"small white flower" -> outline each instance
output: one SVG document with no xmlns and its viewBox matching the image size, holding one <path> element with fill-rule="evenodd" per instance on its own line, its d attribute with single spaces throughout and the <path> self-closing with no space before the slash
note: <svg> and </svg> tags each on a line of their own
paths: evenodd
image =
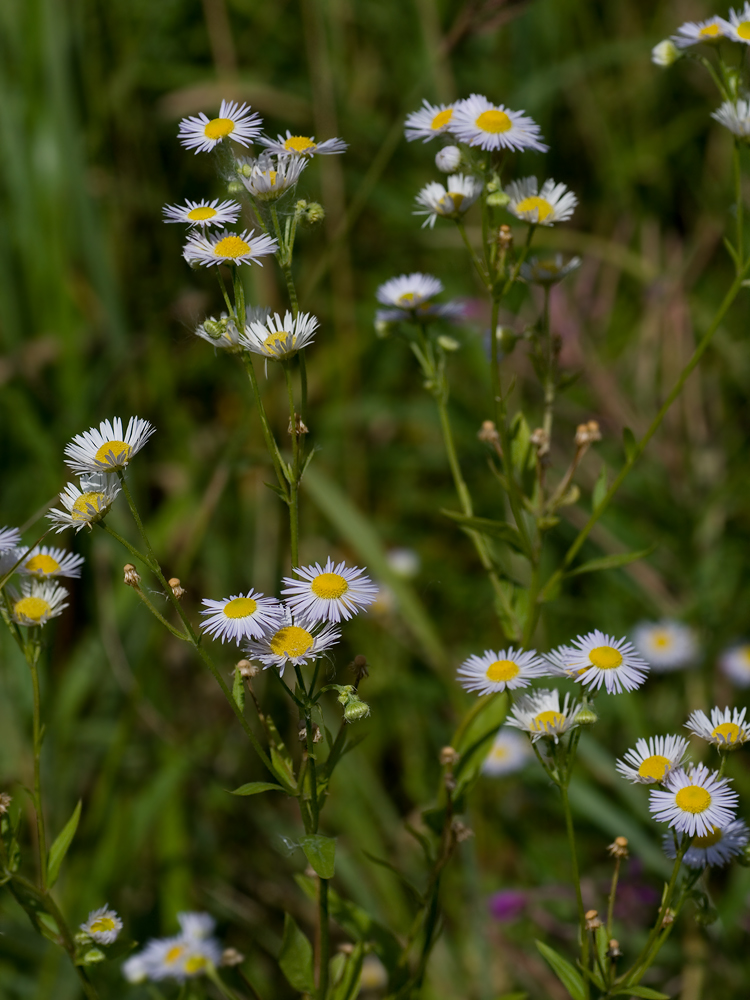
<svg viewBox="0 0 750 1000">
<path fill-rule="evenodd" d="M 255 160 L 240 158 L 238 162 L 238 177 L 249 193 L 259 201 L 273 201 L 295 186 L 309 159 L 303 156 L 281 156 L 276 159 L 266 154 Z"/>
<path fill-rule="evenodd" d="M 58 534 L 68 527 L 74 527 L 78 531 L 99 521 L 105 516 L 120 491 L 120 487 L 114 477 L 104 474 L 96 474 L 81 478 L 80 487 L 73 483 L 68 483 L 58 497 L 66 509 L 65 511 L 54 508 L 46 515 L 55 525 Z"/>
<path fill-rule="evenodd" d="M 156 429 L 147 421 L 137 417 L 131 417 L 124 433 L 121 418 L 115 417 L 112 421 L 106 420 L 102 421 L 98 428 L 91 428 L 87 431 L 75 436 L 65 448 L 65 463 L 77 474 L 99 473 L 108 473 L 124 469 L 132 458 L 142 449 Z"/>
<path fill-rule="evenodd" d="M 417 195 L 416 202 L 424 208 L 413 213 L 427 216 L 423 225 L 433 227 L 438 217 L 458 219 L 465 213 L 481 194 L 483 183 L 481 179 L 468 175 L 458 174 L 448 178 L 446 186 L 436 182 L 429 183 Z"/>
<path fill-rule="evenodd" d="M 188 263 L 207 266 L 222 264 L 230 264 L 257 263 L 262 266 L 259 258 L 278 251 L 278 244 L 276 240 L 264 234 L 255 236 L 255 230 L 244 231 L 241 235 L 226 230 L 214 235 L 197 234 L 189 236 L 182 255 Z"/>
<path fill-rule="evenodd" d="M 207 972 L 210 965 L 216 966 L 220 963 L 222 950 L 218 942 L 212 938 L 202 938 L 181 935 L 170 938 L 151 940 L 140 954 L 148 979 L 155 981 L 170 979 L 181 981 L 203 975 Z"/>
<path fill-rule="evenodd" d="M 203 940 L 211 937 L 216 927 L 216 922 L 210 914 L 203 912 L 179 912 L 177 918 L 179 923 L 184 937 L 191 940 Z"/>
<path fill-rule="evenodd" d="M 295 623 L 288 608 L 285 612 L 284 624 L 275 632 L 259 640 L 251 640 L 244 648 L 250 657 L 259 661 L 266 667 L 276 666 L 282 674 L 287 662 L 293 666 L 311 663 L 341 639 L 340 629 L 329 624 L 319 629 L 306 621 L 301 625 Z"/>
<path fill-rule="evenodd" d="M 729 11 L 729 21 L 719 18 L 721 32 L 725 37 L 738 42 L 750 45 L 750 3 L 746 2 L 742 10 L 738 12 L 732 9 Z"/>
<path fill-rule="evenodd" d="M 44 546 L 38 546 L 33 549 L 18 549 L 13 551 L 13 563 L 22 560 L 15 571 L 21 575 L 32 576 L 42 579 L 57 577 L 79 578 L 81 574 L 81 567 L 84 562 L 84 558 L 60 548 Z"/>
<path fill-rule="evenodd" d="M 328 621 L 337 623 L 352 618 L 360 609 L 374 603 L 379 590 L 366 575 L 364 570 L 357 567 L 347 567 L 344 561 L 336 565 L 329 556 L 323 568 L 319 563 L 294 569 L 299 579 L 287 577 L 283 581 L 287 586 L 281 591 L 293 612 L 308 622 Z"/>
<path fill-rule="evenodd" d="M 411 274 L 406 274 L 389 279 L 377 289 L 376 298 L 382 305 L 392 306 L 405 311 L 412 311 L 427 303 L 432 298 L 443 291 L 443 286 L 439 279 L 431 275 L 416 272 Z"/>
<path fill-rule="evenodd" d="M 678 28 L 676 33 L 671 39 L 680 50 L 699 43 L 719 41 L 724 36 L 726 23 L 721 17 L 714 17 L 707 20 L 696 22 L 686 22 Z"/>
<path fill-rule="evenodd" d="M 412 549 L 404 547 L 397 547 L 388 550 L 386 554 L 387 561 L 390 568 L 396 575 L 408 579 L 415 577 L 420 572 L 421 562 L 419 554 Z"/>
<path fill-rule="evenodd" d="M 669 39 L 665 39 L 653 47 L 651 54 L 651 60 L 653 64 L 662 67 L 669 67 L 681 57 L 682 53 L 673 40 Z"/>
<path fill-rule="evenodd" d="M 699 654 L 694 632 L 689 626 L 674 620 L 665 619 L 657 622 L 643 622 L 636 626 L 633 633 L 633 644 L 638 653 L 648 662 L 655 672 L 667 672 L 694 665 Z"/>
<path fill-rule="evenodd" d="M 427 100 L 423 100 L 423 107 L 417 111 L 409 114 L 405 121 L 405 136 L 408 141 L 420 139 L 426 142 L 437 136 L 451 131 L 454 111 L 456 104 L 448 104 L 432 105 Z"/>
<path fill-rule="evenodd" d="M 506 148 L 518 150 L 528 149 L 544 152 L 549 148 L 541 141 L 539 126 L 529 117 L 522 112 L 511 111 L 502 105 L 497 106 L 493 104 L 483 95 L 473 94 L 455 108 L 451 123 L 451 132 L 460 140 L 472 146 L 478 146 L 486 150 Z"/>
<path fill-rule="evenodd" d="M 299 313 L 295 320 L 291 311 L 287 311 L 282 319 L 278 313 L 268 317 L 265 322 L 249 322 L 240 336 L 240 344 L 252 352 L 273 360 L 286 360 L 311 343 L 318 328 L 318 320 L 310 313 Z"/>
<path fill-rule="evenodd" d="M 68 591 L 56 583 L 49 581 L 28 580 L 22 582 L 20 592 L 8 586 L 11 608 L 11 618 L 18 624 L 29 627 L 42 626 L 54 617 L 58 617 L 68 605 L 65 599 L 68 595 Z"/>
<path fill-rule="evenodd" d="M 735 135 L 741 138 L 750 138 L 750 100 L 741 98 L 736 101 L 724 101 L 718 110 L 712 113 L 711 117 L 723 125 Z"/>
<path fill-rule="evenodd" d="M 240 353 L 243 349 L 240 339 L 240 335 L 234 322 L 223 312 L 218 319 L 211 317 L 206 318 L 195 330 L 195 334 L 217 348 L 233 353 Z"/>
<path fill-rule="evenodd" d="M 521 770 L 530 759 L 531 755 L 528 741 L 518 733 L 503 726 L 496 735 L 490 752 L 484 760 L 481 769 L 484 774 L 495 777 L 503 776 Z"/>
<path fill-rule="evenodd" d="M 225 640 L 232 640 L 237 643 L 246 638 L 259 638 L 277 630 L 283 619 L 283 609 L 279 601 L 272 597 L 265 597 L 252 589 L 246 594 L 234 595 L 226 599 L 217 601 L 206 599 L 202 601 L 207 610 L 200 611 L 206 620 L 201 623 L 201 630 L 216 639 L 221 638 L 222 644 Z"/>
<path fill-rule="evenodd" d="M 565 644 L 556 649 L 542 655 L 548 666 L 548 673 L 552 676 L 558 676 L 576 680 L 589 667 L 573 666 L 579 662 L 579 651 Z"/>
<path fill-rule="evenodd" d="M 317 144 L 313 137 L 294 135 L 287 129 L 286 137 L 278 135 L 276 140 L 263 136 L 259 137 L 259 142 L 267 147 L 271 152 L 281 156 L 296 156 L 311 157 L 315 155 L 343 153 L 348 147 L 347 143 L 338 138 L 329 139 Z"/>
<path fill-rule="evenodd" d="M 450 145 L 439 150 L 435 157 L 435 162 L 436 166 L 441 172 L 449 174 L 454 173 L 459 169 L 462 161 L 462 157 L 461 150 L 456 145 Z"/>
<path fill-rule="evenodd" d="M 466 690 L 487 694 L 529 686 L 531 679 L 547 675 L 549 671 L 545 662 L 535 650 L 522 651 L 512 647 L 498 652 L 487 650 L 481 656 L 473 655 L 466 660 L 457 671 L 460 684 Z"/>
<path fill-rule="evenodd" d="M 21 538 L 19 530 L 16 528 L 5 527 L 0 530 L 0 554 L 20 544 Z"/>
<path fill-rule="evenodd" d="M 589 688 L 598 689 L 604 684 L 608 693 L 619 693 L 637 689 L 645 680 L 649 669 L 648 665 L 636 652 L 631 644 L 624 639 L 616 639 L 605 634 L 598 630 L 594 630 L 586 635 L 577 637 L 570 648 L 573 654 L 570 665 L 572 669 L 577 671 L 576 680 Z"/>
<path fill-rule="evenodd" d="M 689 867 L 697 869 L 707 867 L 724 867 L 732 858 L 741 854 L 748 843 L 749 831 L 744 821 L 738 819 L 732 821 L 722 829 L 715 827 L 707 834 L 695 837 L 683 858 L 683 862 Z M 667 833 L 663 839 L 664 852 L 673 861 L 676 857 L 674 837 Z"/>
<path fill-rule="evenodd" d="M 535 225 L 551 226 L 555 223 L 565 221 L 570 218 L 578 201 L 576 195 L 568 190 L 564 184 L 547 179 L 539 191 L 536 177 L 529 177 L 516 181 L 510 182 L 505 189 L 505 193 L 510 199 L 507 209 L 519 219 Z"/>
<path fill-rule="evenodd" d="M 148 978 L 148 969 L 143 957 L 143 953 L 133 955 L 124 962 L 121 969 L 124 978 L 130 983 L 137 984 L 145 982 Z"/>
<path fill-rule="evenodd" d="M 750 687 L 750 643 L 741 643 L 724 650 L 719 657 L 718 664 L 723 673 L 736 685 L 740 687 Z"/>
<path fill-rule="evenodd" d="M 539 257 L 532 257 L 521 264 L 520 273 L 525 282 L 548 286 L 560 282 L 569 274 L 578 269 L 581 263 L 581 258 L 577 256 L 570 258 L 566 264 L 562 253 L 557 253 L 551 256 Z"/>
<path fill-rule="evenodd" d="M 195 149 L 196 154 L 201 151 L 209 151 L 226 138 L 230 138 L 244 146 L 248 146 L 259 136 L 262 122 L 258 114 L 251 111 L 248 105 L 223 100 L 220 107 L 219 117 L 211 120 L 203 113 L 183 119 L 180 123 L 178 137 L 183 147 Z"/>
<path fill-rule="evenodd" d="M 710 771 L 702 763 L 687 772 L 681 769 L 672 770 L 665 779 L 665 790 L 651 790 L 649 808 L 656 821 L 669 823 L 670 827 L 693 836 L 708 836 L 715 827 L 724 828 L 733 820 L 738 798 L 738 794 L 728 788 L 729 779 L 719 777 L 717 772 Z"/>
<path fill-rule="evenodd" d="M 210 202 L 206 200 L 198 202 L 193 202 L 188 199 L 184 206 L 167 205 L 163 207 L 164 223 L 180 223 L 187 224 L 193 227 L 204 227 L 214 225 L 228 225 L 236 222 L 241 210 L 239 203 L 232 201 L 220 201 L 216 199 Z"/>
<path fill-rule="evenodd" d="M 740 711 L 726 707 L 723 711 L 715 706 L 711 711 L 711 716 L 710 720 L 702 710 L 696 710 L 689 717 L 686 727 L 695 735 L 720 748 L 729 749 L 735 749 L 743 745 L 750 737 L 750 727 L 745 719 L 747 709 L 743 707 Z"/>
<path fill-rule="evenodd" d="M 108 904 L 90 913 L 86 921 L 80 925 L 80 929 L 87 934 L 91 939 L 100 944 L 112 944 L 117 938 L 123 926 L 122 921 L 116 911 L 108 909 Z"/>
<path fill-rule="evenodd" d="M 652 737 L 647 740 L 643 738 L 638 739 L 635 750 L 629 750 L 623 759 L 616 762 L 617 771 L 625 778 L 635 783 L 648 784 L 661 783 L 673 769 L 682 767 L 688 747 L 688 740 L 675 735 Z"/>
<path fill-rule="evenodd" d="M 532 743 L 543 737 L 553 738 L 556 743 L 560 736 L 577 725 L 577 716 L 581 707 L 577 702 L 570 703 L 570 696 L 566 693 L 562 707 L 560 705 L 560 695 L 557 689 L 539 689 L 528 694 L 520 696 L 511 709 L 512 717 L 506 720 L 506 724 L 525 731 L 532 737 Z"/>
</svg>

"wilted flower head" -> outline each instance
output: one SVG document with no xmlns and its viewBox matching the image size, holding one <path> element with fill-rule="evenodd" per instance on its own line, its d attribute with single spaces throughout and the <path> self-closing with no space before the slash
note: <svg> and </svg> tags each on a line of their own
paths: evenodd
<svg viewBox="0 0 750 1000">
<path fill-rule="evenodd" d="M 578 269 L 581 263 L 581 258 L 577 256 L 571 258 L 565 263 L 563 254 L 558 253 L 551 255 L 531 257 L 521 265 L 520 272 L 521 278 L 528 283 L 538 284 L 542 286 L 548 286 L 560 282 L 569 274 Z"/>
</svg>

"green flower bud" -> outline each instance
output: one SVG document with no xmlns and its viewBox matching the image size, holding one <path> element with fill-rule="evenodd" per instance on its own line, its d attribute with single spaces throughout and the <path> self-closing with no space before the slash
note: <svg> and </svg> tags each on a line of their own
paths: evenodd
<svg viewBox="0 0 750 1000">
<path fill-rule="evenodd" d="M 106 959 L 104 952 L 97 948 L 95 948 L 88 951 L 80 960 L 83 965 L 91 965 L 100 963 Z"/>
<path fill-rule="evenodd" d="M 228 183 L 227 187 L 227 191 L 229 195 L 234 196 L 240 195 L 244 190 L 243 186 L 240 182 L 235 180 Z"/>
<path fill-rule="evenodd" d="M 453 338 L 448 336 L 441 335 L 437 339 L 439 346 L 444 350 L 450 352 L 455 352 L 461 347 L 460 342 Z"/>
<path fill-rule="evenodd" d="M 312 202 L 308 204 L 305 215 L 306 221 L 312 225 L 321 222 L 325 217 L 325 211 L 322 205 L 316 202 Z"/>
<path fill-rule="evenodd" d="M 245 163 L 240 166 L 238 170 L 238 174 L 247 178 L 252 177 L 253 167 L 251 164 Z"/>
<path fill-rule="evenodd" d="M 589 706 L 587 705 L 582 707 L 576 716 L 576 723 L 579 725 L 584 725 L 588 726 L 593 725 L 598 721 L 598 717 L 595 711 Z"/>
<path fill-rule="evenodd" d="M 487 195 L 487 204 L 492 207 L 499 208 L 504 208 L 510 201 L 509 195 L 502 191 L 494 191 Z"/>
<path fill-rule="evenodd" d="M 346 722 L 350 723 L 362 720 L 370 715 L 370 710 L 369 705 L 357 699 L 353 699 L 347 705 L 344 712 L 344 717 Z"/>
<path fill-rule="evenodd" d="M 203 322 L 203 328 L 208 335 L 213 339 L 219 340 L 226 328 L 226 324 L 219 320 L 220 321 L 209 319 Z"/>
</svg>

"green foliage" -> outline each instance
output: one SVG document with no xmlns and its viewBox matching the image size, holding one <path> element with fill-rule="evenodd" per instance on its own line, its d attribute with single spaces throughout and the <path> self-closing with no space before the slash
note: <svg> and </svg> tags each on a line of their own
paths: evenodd
<svg viewBox="0 0 750 1000">
<path fill-rule="evenodd" d="M 284 934 L 278 960 L 282 972 L 291 986 L 301 992 L 313 994 L 315 990 L 315 986 L 313 970 L 313 950 L 308 938 L 304 935 L 290 915 L 286 914 L 284 920 Z"/>
</svg>

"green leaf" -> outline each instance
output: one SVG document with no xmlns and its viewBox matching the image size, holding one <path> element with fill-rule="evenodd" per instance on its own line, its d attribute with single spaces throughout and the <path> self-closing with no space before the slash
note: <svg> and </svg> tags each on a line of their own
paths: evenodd
<svg viewBox="0 0 750 1000">
<path fill-rule="evenodd" d="M 514 416 L 510 427 L 511 447 L 511 459 L 516 475 L 521 478 L 525 469 L 534 465 L 534 458 L 530 443 L 530 430 L 524 415 L 520 412 Z"/>
<path fill-rule="evenodd" d="M 284 788 L 291 794 L 295 794 L 297 790 L 297 784 L 292 759 L 270 715 L 266 715 L 266 728 L 268 732 L 270 741 L 270 755 L 276 776 Z"/>
<path fill-rule="evenodd" d="M 608 489 L 607 476 L 607 470 L 604 464 L 602 467 L 593 490 L 592 497 L 592 508 L 594 512 L 600 507 L 606 495 Z"/>
<path fill-rule="evenodd" d="M 568 577 L 586 573 L 621 567 L 650 555 L 655 550 L 656 546 L 655 544 L 645 549 L 634 552 L 616 554 L 591 560 L 566 573 Z"/>
<path fill-rule="evenodd" d="M 644 986 L 633 986 L 620 989 L 611 994 L 614 996 L 623 995 L 632 996 L 642 998 L 645 1000 L 670 1000 L 670 996 Z"/>
<path fill-rule="evenodd" d="M 233 699 L 241 712 L 244 711 L 245 701 L 245 693 L 244 680 L 239 670 L 235 669 L 232 693 Z"/>
<path fill-rule="evenodd" d="M 363 854 L 372 862 L 389 870 L 397 877 L 400 883 L 418 906 L 424 906 L 424 901 L 422 895 L 417 887 L 403 875 L 396 865 L 385 859 L 380 858 L 363 849 Z"/>
<path fill-rule="evenodd" d="M 527 1000 L 529 994 L 525 992 L 514 992 L 512 993 L 506 993 L 496 999 L 498 1000 Z"/>
<path fill-rule="evenodd" d="M 80 799 L 71 817 L 50 848 L 48 856 L 47 871 L 47 884 L 50 889 L 57 881 L 61 865 L 75 835 L 79 823 L 82 806 L 82 802 Z"/>
<path fill-rule="evenodd" d="M 623 430 L 623 441 L 626 457 L 629 461 L 631 459 L 635 452 L 637 444 L 635 437 L 631 429 L 626 426 Z"/>
<path fill-rule="evenodd" d="M 365 952 L 363 942 L 357 942 L 351 955 L 343 956 L 345 959 L 341 973 L 334 981 L 334 988 L 331 994 L 331 1000 L 348 1000 L 357 995 Z"/>
<path fill-rule="evenodd" d="M 268 791 L 286 791 L 281 785 L 267 782 L 251 782 L 242 785 L 230 793 L 239 796 L 249 796 L 254 795 Z"/>
<path fill-rule="evenodd" d="M 309 863 L 321 878 L 329 879 L 334 876 L 335 854 L 335 839 L 316 834 L 304 837 L 301 842 L 302 848 Z"/>
<path fill-rule="evenodd" d="M 548 963 L 574 1000 L 584 1000 L 585 995 L 583 978 L 575 968 L 550 947 L 536 939 L 536 945 L 542 956 Z"/>
<path fill-rule="evenodd" d="M 287 980 L 293 988 L 301 992 L 311 994 L 315 994 L 315 987 L 313 967 L 313 949 L 308 939 L 299 928 L 291 916 L 287 913 L 285 917 L 282 943 L 278 961 L 282 972 Z"/>
<path fill-rule="evenodd" d="M 483 535 L 501 540 L 512 546 L 520 552 L 526 552 L 523 542 L 518 530 L 507 522 L 477 517 L 470 517 L 457 512 L 442 509 L 441 513 L 458 523 L 463 529 L 477 532 Z"/>
</svg>

